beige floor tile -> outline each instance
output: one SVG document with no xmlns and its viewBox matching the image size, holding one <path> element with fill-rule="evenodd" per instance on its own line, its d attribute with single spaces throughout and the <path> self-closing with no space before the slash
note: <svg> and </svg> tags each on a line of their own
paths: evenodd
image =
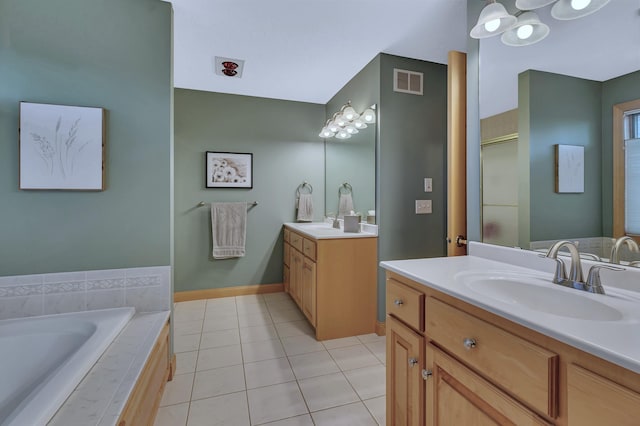
<svg viewBox="0 0 640 426">
<path fill-rule="evenodd" d="M 344 347 L 352 346 L 361 344 L 360 340 L 355 337 L 345 337 L 347 338 L 342 338 L 322 341 L 323 345 L 328 349 L 334 349 Z"/>
<path fill-rule="evenodd" d="M 287 293 L 283 292 L 277 292 L 275 293 L 268 293 L 263 295 L 263 299 L 268 303 L 270 302 L 274 302 L 286 300 L 290 301 L 292 300 L 291 296 Z"/>
<path fill-rule="evenodd" d="M 296 380 L 287 357 L 280 358 L 260 361 L 253 363 L 248 363 L 244 365 L 247 389 L 250 389 L 293 381 Z"/>
<path fill-rule="evenodd" d="M 382 363 L 363 345 L 359 345 L 357 346 L 353 346 L 329 350 L 329 352 L 340 368 L 343 371 L 366 367 L 368 366 L 379 365 Z"/>
<path fill-rule="evenodd" d="M 243 359 L 245 363 L 250 363 L 270 359 L 280 358 L 286 356 L 280 340 L 274 339 L 275 340 L 270 340 L 254 342 L 242 343 L 242 347 Z"/>
<path fill-rule="evenodd" d="M 261 326 L 246 327 L 240 328 L 240 338 L 243 343 L 254 342 L 268 340 L 278 339 L 278 335 L 276 329 L 273 325 L 259 325 Z"/>
<path fill-rule="evenodd" d="M 365 345 L 384 365 L 386 362 L 386 342 L 383 340 L 379 341 L 370 343 L 366 343 Z"/>
<path fill-rule="evenodd" d="M 236 302 L 235 297 L 226 297 L 222 298 L 217 298 L 207 299 L 206 301 L 206 305 L 207 309 L 211 308 L 212 307 L 231 306 L 235 306 Z"/>
<path fill-rule="evenodd" d="M 200 349 L 205 349 L 224 346 L 235 345 L 240 344 L 240 337 L 238 329 L 231 329 L 227 330 L 222 330 L 204 333 L 203 332 L 200 344 Z"/>
<path fill-rule="evenodd" d="M 333 374 L 300 380 L 299 384 L 310 411 L 312 412 L 359 401 L 358 397 L 342 373 Z"/>
<path fill-rule="evenodd" d="M 264 298 L 263 295 L 259 294 L 254 294 L 252 295 L 247 295 L 237 296 L 235 297 L 237 305 L 238 304 L 252 304 L 264 302 Z"/>
<path fill-rule="evenodd" d="M 324 375 L 339 372 L 341 371 L 329 353 L 325 349 L 325 351 L 316 352 L 288 357 L 296 377 L 298 380 L 306 378 Z"/>
<path fill-rule="evenodd" d="M 247 392 L 251 419 L 251 423 L 255 425 L 283 419 L 308 413 L 304 400 L 296 382 L 290 382 L 281 384 L 248 390 Z"/>
<path fill-rule="evenodd" d="M 187 352 L 176 353 L 176 370 L 175 374 L 180 374 L 191 373 L 195 372 L 197 359 L 198 351 L 193 351 Z"/>
<path fill-rule="evenodd" d="M 174 304 L 174 312 L 191 311 L 201 310 L 205 309 L 206 304 L 206 300 L 195 300 L 193 301 L 178 302 Z"/>
<path fill-rule="evenodd" d="M 304 335 L 314 335 L 314 330 L 306 320 L 299 320 L 299 321 L 276 323 L 274 324 L 280 338 L 290 337 Z"/>
<path fill-rule="evenodd" d="M 189 374 L 176 375 L 172 381 L 166 383 L 160 406 L 165 406 L 188 402 L 190 401 L 194 377 L 194 373 L 187 373 Z"/>
<path fill-rule="evenodd" d="M 245 390 L 244 370 L 242 365 L 236 365 L 234 366 L 226 367 L 210 370 L 200 371 L 195 374 L 192 396 L 192 400 L 204 399 L 224 394 L 234 393 Z"/>
<path fill-rule="evenodd" d="M 255 314 L 268 314 L 269 311 L 265 302 L 259 302 L 261 303 L 247 304 L 238 304 L 237 309 L 238 315 Z"/>
<path fill-rule="evenodd" d="M 386 371 L 384 366 L 379 365 L 346 371 L 345 370 L 344 374 L 362 400 L 370 399 L 375 397 L 384 396 L 386 391 Z"/>
<path fill-rule="evenodd" d="M 210 320 L 208 319 L 224 316 L 233 315 L 237 315 L 237 309 L 235 305 L 226 304 L 224 305 L 219 305 L 207 306 L 205 314 L 205 320 Z"/>
<path fill-rule="evenodd" d="M 279 300 L 271 301 L 267 302 L 267 306 L 270 312 L 297 309 L 296 303 L 291 299 L 283 299 Z"/>
<path fill-rule="evenodd" d="M 184 352 L 197 351 L 199 348 L 200 338 L 200 334 L 190 334 L 188 335 L 178 335 L 174 336 L 174 352 Z"/>
<path fill-rule="evenodd" d="M 225 315 L 217 317 L 210 317 L 204 321 L 203 326 L 203 332 L 209 332 L 237 328 L 239 327 L 238 322 L 238 316 L 234 314 L 235 315 Z"/>
<path fill-rule="evenodd" d="M 240 392 L 201 400 L 193 401 L 190 406 L 189 416 L 187 426 L 250 426 L 246 392 Z"/>
<path fill-rule="evenodd" d="M 301 311 L 297 308 L 290 309 L 276 310 L 270 311 L 274 323 L 288 322 L 295 321 L 304 320 L 305 318 Z"/>
<path fill-rule="evenodd" d="M 202 332 L 203 322 L 202 318 L 197 320 L 174 322 L 173 327 L 174 325 L 174 336 L 180 335 L 199 334 Z"/>
<path fill-rule="evenodd" d="M 293 417 L 286 419 L 278 421 L 266 423 L 262 426 L 314 426 L 311 416 L 307 414 L 307 415 Z"/>
<path fill-rule="evenodd" d="M 200 371 L 224 367 L 234 365 L 242 364 L 242 354 L 240 345 L 232 345 L 223 347 L 200 350 L 196 367 L 196 371 Z"/>
<path fill-rule="evenodd" d="M 386 337 L 387 336 L 379 336 L 375 333 L 369 333 L 371 334 L 360 335 L 356 337 L 364 344 L 369 343 L 374 343 L 380 341 L 385 341 Z"/>
<path fill-rule="evenodd" d="M 297 336 L 282 338 L 282 343 L 288 356 L 292 356 L 307 353 L 315 352 L 320 351 L 324 351 L 325 349 L 324 345 L 313 337 L 308 335 L 300 335 L 302 336 Z"/>
<path fill-rule="evenodd" d="M 154 426 L 184 426 L 186 425 L 189 408 L 189 402 L 180 404 L 160 407 L 156 415 Z"/>
<path fill-rule="evenodd" d="M 177 322 L 189 321 L 202 320 L 205 314 L 205 309 L 199 310 L 186 310 L 174 311 L 174 321 Z"/>
<path fill-rule="evenodd" d="M 311 413 L 314 422 L 316 426 L 376 426 L 377 423 L 361 401 L 356 403 L 342 406 L 326 410 Z"/>
<path fill-rule="evenodd" d="M 382 397 L 374 398 L 369 400 L 365 400 L 364 403 L 370 412 L 374 417 L 380 426 L 386 426 L 386 400 L 385 396 L 380 396 Z"/>
<path fill-rule="evenodd" d="M 268 312 L 259 313 L 238 314 L 238 320 L 240 327 L 246 327 L 264 325 L 269 325 L 273 323 L 272 319 Z"/>
</svg>

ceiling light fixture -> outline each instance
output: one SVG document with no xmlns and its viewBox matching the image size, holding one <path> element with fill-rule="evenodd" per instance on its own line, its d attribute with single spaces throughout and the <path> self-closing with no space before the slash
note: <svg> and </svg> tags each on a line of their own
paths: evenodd
<svg viewBox="0 0 640 426">
<path fill-rule="evenodd" d="M 516 17 L 508 13 L 503 5 L 495 0 L 488 0 L 486 5 L 482 10 L 478 19 L 477 23 L 470 32 L 470 36 L 473 38 L 480 39 L 489 37 L 500 34 L 508 29 L 517 22 Z"/>
<path fill-rule="evenodd" d="M 559 20 L 570 20 L 580 18 L 586 16 L 595 12 L 607 4 L 611 0 L 558 0 L 556 4 L 553 5 L 551 12 L 552 17 Z"/>
<path fill-rule="evenodd" d="M 360 114 L 353 108 L 349 100 L 347 104 L 343 105 L 339 111 L 333 114 L 331 118 L 327 120 L 319 135 L 320 137 L 325 139 L 333 137 L 340 139 L 347 139 L 361 130 L 367 128 L 368 124 L 375 123 L 376 119 L 375 110 L 375 105 L 366 109 Z"/>
<path fill-rule="evenodd" d="M 538 15 L 534 12 L 530 11 L 526 11 L 517 16 L 518 19 L 516 24 L 508 30 L 503 33 L 501 37 L 501 41 L 508 46 L 524 46 L 534 44 L 544 39 L 549 33 L 549 27 L 540 21 Z"/>
</svg>

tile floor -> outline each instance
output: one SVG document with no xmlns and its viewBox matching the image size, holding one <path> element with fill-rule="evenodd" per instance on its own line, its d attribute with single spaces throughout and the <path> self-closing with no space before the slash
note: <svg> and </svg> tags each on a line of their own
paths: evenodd
<svg viewBox="0 0 640 426">
<path fill-rule="evenodd" d="M 173 381 L 167 383 L 155 426 L 267 425 L 293 426 L 302 425 L 385 425 L 385 338 L 372 334 L 320 342 L 315 340 L 312 329 L 286 292 L 175 303 L 174 346 L 177 357 L 177 371 Z"/>
</svg>

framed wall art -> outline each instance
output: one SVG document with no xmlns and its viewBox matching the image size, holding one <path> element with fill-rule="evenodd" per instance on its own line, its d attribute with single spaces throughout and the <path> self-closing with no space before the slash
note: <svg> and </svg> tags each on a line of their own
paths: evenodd
<svg viewBox="0 0 640 426">
<path fill-rule="evenodd" d="M 584 146 L 562 145 L 555 145 L 555 193 L 584 193 Z"/>
<path fill-rule="evenodd" d="M 105 111 L 101 108 L 57 105 L 25 102 L 20 102 L 19 135 L 19 189 L 24 190 L 71 190 L 100 191 L 104 190 Z"/>
<path fill-rule="evenodd" d="M 240 153 L 218 152 L 206 151 L 206 175 L 205 179 L 207 188 L 253 188 L 253 179 L 252 175 L 253 167 L 253 153 Z"/>
</svg>

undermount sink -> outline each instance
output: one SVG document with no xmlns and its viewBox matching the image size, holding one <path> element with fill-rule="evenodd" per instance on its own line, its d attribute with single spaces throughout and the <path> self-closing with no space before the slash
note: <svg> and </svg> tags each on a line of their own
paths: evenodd
<svg viewBox="0 0 640 426">
<path fill-rule="evenodd" d="M 562 287 L 556 287 L 547 279 L 531 276 L 517 276 L 484 274 L 480 273 L 460 276 L 467 288 L 474 292 L 504 303 L 523 306 L 528 309 L 551 314 L 563 317 L 586 320 L 603 321 L 621 321 L 624 317 L 623 313 L 607 304 L 594 299 L 593 295 L 576 290 L 567 289 Z M 594 297 L 608 297 L 602 295 Z"/>
</svg>

